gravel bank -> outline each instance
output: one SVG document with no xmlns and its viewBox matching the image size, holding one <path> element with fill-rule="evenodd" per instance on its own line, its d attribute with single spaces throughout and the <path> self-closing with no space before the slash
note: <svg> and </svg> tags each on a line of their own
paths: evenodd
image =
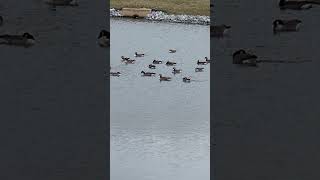
<svg viewBox="0 0 320 180">
<path fill-rule="evenodd" d="M 146 20 L 157 21 L 161 21 L 177 23 L 197 24 L 206 25 L 210 25 L 210 17 L 208 16 L 201 16 L 183 15 L 171 15 L 166 13 L 162 11 L 158 11 L 154 10 L 146 17 L 145 18 Z M 112 9 L 110 9 L 110 16 L 113 17 L 122 17 L 120 10 Z"/>
</svg>

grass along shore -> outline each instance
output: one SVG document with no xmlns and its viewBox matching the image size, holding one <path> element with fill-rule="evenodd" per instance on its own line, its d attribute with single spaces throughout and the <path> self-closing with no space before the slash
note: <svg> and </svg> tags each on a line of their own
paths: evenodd
<svg viewBox="0 0 320 180">
<path fill-rule="evenodd" d="M 197 15 L 210 16 L 210 0 L 129 0 L 111 0 L 110 2 L 111 8 L 117 8 L 115 9 L 126 8 L 149 8 L 159 10 L 166 12 L 170 14 L 181 15 L 179 14 L 193 15 Z"/>
</svg>

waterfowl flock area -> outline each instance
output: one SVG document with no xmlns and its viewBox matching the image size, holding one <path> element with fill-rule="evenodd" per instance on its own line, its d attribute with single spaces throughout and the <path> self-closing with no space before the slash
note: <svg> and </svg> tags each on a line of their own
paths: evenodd
<svg viewBox="0 0 320 180">
<path fill-rule="evenodd" d="M 158 179 L 174 180 L 179 179 L 191 180 L 196 179 L 209 179 L 209 157 L 209 153 L 210 89 L 210 64 L 205 63 L 205 57 L 210 57 L 209 26 L 153 22 L 147 22 L 142 20 L 122 19 L 111 19 L 111 50 L 110 68 L 111 73 L 121 72 L 120 76 L 110 76 L 111 154 L 111 179 L 137 179 L 141 180 Z M 133 64 L 123 60 L 121 56 L 136 60 Z M 164 77 L 171 77 L 170 82 L 160 78 L 160 74 Z M 135 57 L 135 52 L 146 54 L 142 57 Z M 166 65 L 167 61 L 177 63 L 172 66 Z M 199 59 L 204 65 L 196 64 Z M 198 66 L 201 72 L 195 71 Z M 184 80 L 184 76 L 191 79 Z M 148 74 L 149 71 L 151 76 L 143 76 Z M 159 65 L 158 61 L 163 61 Z"/>
<path fill-rule="evenodd" d="M 231 27 L 225 37 L 211 37 L 211 54 L 214 58 L 214 66 L 212 66 L 212 99 L 211 103 L 213 116 L 213 130 L 214 138 L 213 147 L 214 164 L 219 172 L 214 175 L 216 179 L 255 179 L 271 179 L 275 180 L 288 179 L 319 179 L 319 173 L 311 165 L 318 162 L 319 152 L 319 143 L 314 141 L 319 137 L 319 111 L 320 87 L 318 83 L 320 60 L 319 41 L 320 22 L 318 18 L 320 14 L 320 6 L 315 4 L 303 6 L 308 8 L 299 10 L 298 5 L 279 4 L 279 0 L 263 1 L 249 0 L 245 1 L 230 0 L 226 1 L 216 1 L 212 10 L 213 15 L 212 20 L 214 26 L 224 24 Z M 250 57 L 262 62 L 253 66 L 243 57 Z M 235 63 L 239 61 L 232 56 L 241 57 L 241 64 Z M 295 28 L 295 23 L 301 22 L 297 31 Z M 275 22 L 278 19 L 287 21 L 281 22 Z M 290 23 L 286 20 L 295 20 Z M 246 54 L 241 49 L 245 50 Z"/>
</svg>

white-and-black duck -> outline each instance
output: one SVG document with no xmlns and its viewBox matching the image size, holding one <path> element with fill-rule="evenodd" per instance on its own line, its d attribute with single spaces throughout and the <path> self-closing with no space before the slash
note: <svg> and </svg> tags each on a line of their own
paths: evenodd
<svg viewBox="0 0 320 180">
<path fill-rule="evenodd" d="M 153 64 L 162 64 L 162 61 L 160 60 L 153 60 Z"/>
<path fill-rule="evenodd" d="M 176 69 L 174 66 L 173 69 L 172 73 L 174 74 L 178 74 L 182 72 L 182 70 L 180 69 Z"/>
<path fill-rule="evenodd" d="M 151 69 L 156 69 L 156 66 L 152 64 L 150 64 L 147 66 Z"/>
<path fill-rule="evenodd" d="M 145 55 L 146 54 L 140 53 L 135 52 L 135 57 L 144 57 Z"/>
</svg>

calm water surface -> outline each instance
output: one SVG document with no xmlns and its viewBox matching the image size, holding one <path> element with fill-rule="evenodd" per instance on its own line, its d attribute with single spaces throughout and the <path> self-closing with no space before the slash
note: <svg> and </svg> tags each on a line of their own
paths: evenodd
<svg viewBox="0 0 320 180">
<path fill-rule="evenodd" d="M 111 77 L 110 87 L 111 109 L 111 180 L 118 180 L 132 179 L 139 180 L 146 180 L 209 179 L 209 105 L 209 79 L 210 69 L 208 64 L 203 72 L 195 74 L 196 61 L 210 55 L 209 38 L 209 27 L 205 26 L 178 24 L 156 23 L 111 19 L 111 71 L 118 71 L 123 74 L 119 77 Z M 177 68 L 182 70 L 182 74 L 173 76 L 171 67 L 158 64 L 155 70 L 148 69 L 148 64 L 152 63 L 153 59 L 170 60 L 177 62 Z M 151 71 L 172 77 L 172 82 L 160 82 L 158 74 L 154 77 L 141 77 L 140 71 Z M 134 51 L 143 52 L 147 55 L 142 58 L 136 58 L 136 63 L 127 65 L 121 63 L 121 56 L 133 57 Z M 194 81 L 187 83 L 182 82 L 182 76 L 190 76 Z M 178 53 L 172 54 L 167 53 L 170 48 L 176 48 Z"/>
<path fill-rule="evenodd" d="M 212 82 L 214 114 L 213 118 L 215 126 L 216 142 L 215 154 L 217 170 L 217 179 L 222 179 L 219 175 L 219 169 L 225 179 L 266 179 L 303 179 L 307 177 L 319 178 L 316 171 L 312 170 L 308 164 L 319 162 L 319 143 L 311 140 L 319 138 L 319 95 L 320 87 L 318 83 L 320 62 L 319 40 L 320 22 L 317 18 L 320 14 L 320 7 L 316 7 L 307 11 L 280 11 L 277 5 L 279 1 L 231 0 L 215 1 L 215 6 L 213 12 L 213 23 L 218 24 L 227 24 L 232 26 L 229 37 L 222 39 L 211 39 L 212 53 L 216 62 L 213 66 L 213 77 Z M 240 68 L 232 64 L 232 53 L 240 48 L 248 49 L 258 55 L 260 59 L 283 60 L 311 60 L 314 62 L 301 64 L 262 64 L 257 68 Z M 299 32 L 285 33 L 273 36 L 272 29 L 272 21 L 277 18 L 282 18 L 286 19 L 297 18 L 303 21 Z"/>
</svg>

